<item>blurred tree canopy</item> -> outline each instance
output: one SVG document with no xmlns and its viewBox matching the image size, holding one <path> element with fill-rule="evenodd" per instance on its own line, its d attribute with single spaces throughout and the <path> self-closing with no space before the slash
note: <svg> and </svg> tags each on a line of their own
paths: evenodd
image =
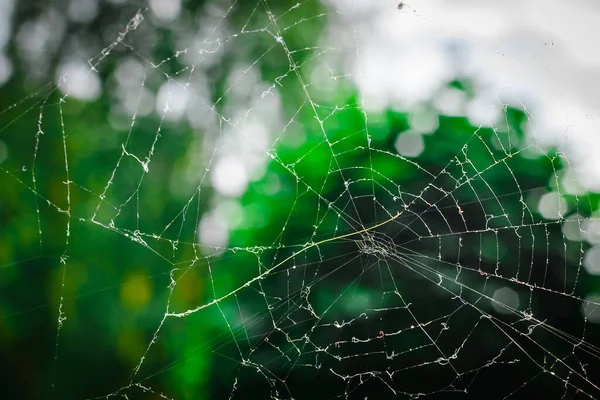
<svg viewBox="0 0 600 400">
<path fill-rule="evenodd" d="M 594 282 L 580 271 L 583 243 L 566 241 L 560 223 L 543 219 L 534 204 L 544 192 L 560 189 L 559 174 L 569 163 L 560 152 L 543 153 L 526 144 L 527 113 L 506 107 L 506 125 L 494 128 L 472 126 L 467 118 L 435 115 L 437 129 L 419 136 L 425 151 L 407 157 L 397 151 L 398 135 L 411 134 L 410 110 L 385 110 L 365 116 L 360 94 L 349 79 L 340 78 L 325 96 L 319 91 L 327 84 L 309 76 L 328 49 L 320 40 L 332 11 L 316 0 L 245 3 L 184 2 L 176 23 L 159 19 L 141 4 L 97 3 L 95 10 L 74 10 L 72 1 L 16 2 L 6 52 L 13 64 L 13 76 L 0 87 L 0 350 L 3 392 L 12 398 L 86 398 L 111 394 L 137 398 L 285 398 L 385 397 L 392 394 L 466 390 L 480 396 L 529 382 L 523 393 L 554 393 L 566 383 L 546 373 L 536 379 L 530 372 L 551 350 L 557 373 L 577 388 L 591 389 L 580 375 L 566 378 L 572 347 L 541 329 L 522 339 L 531 322 L 517 312 L 535 312 L 536 319 L 579 339 L 584 325 L 578 300 L 593 289 Z M 283 126 L 272 129 L 264 169 L 239 196 L 222 196 L 211 181 L 214 154 L 228 153 L 225 131 L 240 132 L 232 141 L 244 141 L 240 127 L 249 115 L 267 120 L 270 108 L 259 105 L 275 92 L 281 104 Z M 523 303 L 501 322 L 487 323 L 494 291 L 509 281 Z M 230 222 L 225 249 L 199 244 L 199 224 L 219 214 Z M 589 218 L 597 209 L 598 196 L 563 194 L 570 213 Z M 185 118 L 169 118 L 188 92 L 198 108 L 184 112 Z M 88 85 L 99 82 L 98 94 L 87 100 L 76 87 L 78 79 Z M 166 88 L 172 110 L 160 111 L 153 100 Z M 472 97 L 467 80 L 447 82 Z M 84 74 L 64 67 L 88 59 Z M 248 71 L 264 86 L 240 84 Z M 337 375 L 352 376 L 366 369 L 381 375 L 342 379 Z M 534 287 L 548 290 L 535 292 L 534 305 L 525 305 Z M 598 333 L 595 326 L 587 325 L 586 339 Z"/>
</svg>

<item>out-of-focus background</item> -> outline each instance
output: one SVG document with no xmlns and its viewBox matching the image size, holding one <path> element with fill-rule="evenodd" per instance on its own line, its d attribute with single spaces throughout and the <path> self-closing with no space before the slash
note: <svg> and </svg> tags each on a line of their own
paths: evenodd
<svg viewBox="0 0 600 400">
<path fill-rule="evenodd" d="M 0 382 L 7 398 L 369 398 L 470 395 L 476 398 L 531 397 L 599 398 L 598 366 L 600 237 L 598 214 L 600 179 L 600 46 L 600 6 L 593 1 L 517 2 L 344 0 L 268 1 L 92 0 L 0 1 Z"/>
</svg>

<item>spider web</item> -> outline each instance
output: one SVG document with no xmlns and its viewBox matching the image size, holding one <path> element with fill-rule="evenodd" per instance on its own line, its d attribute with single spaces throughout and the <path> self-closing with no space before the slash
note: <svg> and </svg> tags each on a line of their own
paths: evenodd
<svg viewBox="0 0 600 400">
<path fill-rule="evenodd" d="M 437 114 L 428 132 L 414 131 L 419 122 L 387 105 L 378 109 L 359 88 L 367 66 L 359 28 L 346 28 L 343 35 L 331 20 L 351 24 L 353 15 L 345 5 L 304 2 L 283 6 L 262 0 L 252 4 L 233 3 L 206 20 L 199 39 L 162 58 L 148 52 L 139 41 L 148 25 L 146 8 L 134 15 L 110 45 L 90 60 L 85 82 L 119 64 L 128 88 L 109 93 L 118 99 L 111 129 L 97 130 L 97 137 L 80 138 L 79 127 L 94 122 L 81 117 L 81 104 L 70 95 L 77 90 L 68 74 L 2 111 L 2 136 L 15 135 L 10 126 L 28 119 L 35 128 L 21 133 L 31 145 L 29 154 L 11 154 L 2 164 L 5 186 L 24 199 L 18 212 L 28 232 L 13 241 L 15 264 L 4 263 L 3 271 L 35 261 L 53 268 L 51 303 L 32 303 L 28 293 L 11 293 L 7 303 L 15 306 L 1 318 L 7 322 L 33 316 L 42 308 L 52 313 L 52 330 L 43 333 L 53 352 L 42 373 L 56 395 L 66 388 L 69 375 L 90 382 L 83 398 L 248 398 L 330 398 L 413 397 L 460 394 L 503 398 L 551 393 L 562 398 L 599 397 L 596 299 L 591 274 L 583 267 L 597 240 L 597 195 L 583 191 L 576 181 L 581 174 L 569 147 L 572 137 L 559 142 L 544 132 L 532 132 L 536 118 L 521 101 L 503 100 L 499 93 L 491 107 L 501 118 L 474 125 L 466 118 L 444 114 L 431 102 L 420 108 L 427 115 Z M 230 53 L 250 51 L 259 52 L 249 63 L 236 65 L 212 93 L 210 80 Z M 386 6 L 407 24 L 413 22 L 444 30 L 407 3 L 398 11 L 393 3 Z M 156 93 L 158 112 L 154 115 L 145 104 L 150 92 Z M 61 183 L 39 165 L 60 167 Z M 459 81 L 449 81 L 447 86 L 469 92 Z M 110 362 L 107 354 L 121 356 L 120 364 Z M 81 144 L 92 140 L 93 151 Z"/>
</svg>

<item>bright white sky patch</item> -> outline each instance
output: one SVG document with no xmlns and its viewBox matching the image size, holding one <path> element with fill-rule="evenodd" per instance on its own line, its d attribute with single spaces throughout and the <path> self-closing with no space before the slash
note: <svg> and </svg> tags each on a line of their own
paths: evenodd
<svg viewBox="0 0 600 400">
<path fill-rule="evenodd" d="M 430 98 L 439 85 L 439 82 L 450 78 L 451 71 L 445 68 L 444 54 L 431 46 L 405 48 L 402 54 L 402 61 L 390 64 L 388 59 L 389 47 L 383 44 L 365 49 L 365 54 L 362 54 L 361 61 L 362 72 L 360 75 L 362 79 L 358 83 L 362 92 L 369 100 L 366 105 L 369 109 L 371 104 L 375 104 L 396 97 L 406 104 L 415 104 Z M 395 93 L 391 97 L 389 92 Z M 383 86 L 386 90 L 380 90 Z M 394 65 L 393 69 L 389 65 Z"/>
<path fill-rule="evenodd" d="M 397 10 L 397 1 L 326 0 L 336 12 L 330 28 L 327 43 L 339 43 L 339 47 L 356 48 L 356 56 L 347 68 L 365 98 L 365 106 L 368 112 L 392 107 L 407 109 L 421 102 L 433 102 L 443 115 L 467 115 L 473 124 L 491 125 L 499 112 L 490 106 L 506 103 L 514 107 L 527 107 L 534 116 L 529 130 L 537 140 L 562 144 L 567 136 L 571 139 L 562 148 L 576 164 L 578 178 L 586 188 L 599 190 L 600 186 L 600 97 L 600 81 L 596 77 L 600 59 L 596 38 L 600 36 L 600 9 L 593 0 L 550 4 L 544 0 L 487 2 L 468 0 L 457 2 L 438 0 L 406 2 L 402 10 Z M 477 100 L 470 100 L 466 111 L 461 104 L 468 100 L 450 92 L 439 93 L 448 81 L 463 76 L 472 79 Z"/>
</svg>

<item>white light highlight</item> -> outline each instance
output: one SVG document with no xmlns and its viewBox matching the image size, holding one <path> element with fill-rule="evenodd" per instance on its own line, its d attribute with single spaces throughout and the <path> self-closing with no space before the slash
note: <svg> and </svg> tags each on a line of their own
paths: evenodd
<svg viewBox="0 0 600 400">
<path fill-rule="evenodd" d="M 499 313 L 506 314 L 510 314 L 512 313 L 511 309 L 518 309 L 520 303 L 518 293 L 512 289 L 508 287 L 503 287 L 498 289 L 494 292 L 492 305 L 495 311 Z M 510 308 L 502 306 L 505 305 Z"/>
<path fill-rule="evenodd" d="M 399 154 L 403 155 L 407 157 L 417 157 L 421 154 L 424 149 L 424 141 L 421 135 L 417 132 L 409 131 L 400 134 L 396 140 L 395 147 Z"/>
<path fill-rule="evenodd" d="M 594 275 L 600 275 L 600 246 L 594 246 L 586 251 L 583 262 L 584 267 L 589 274 Z"/>
<path fill-rule="evenodd" d="M 214 188 L 220 193 L 224 195 L 233 197 L 238 196 L 244 192 L 248 184 L 248 174 L 242 162 L 239 158 L 225 157 L 217 162 L 211 177 Z"/>
<path fill-rule="evenodd" d="M 542 216 L 546 219 L 553 220 L 559 219 L 563 217 L 567 211 L 567 203 L 565 199 L 556 192 L 551 192 L 542 195 L 539 201 L 538 206 L 538 210 Z"/>
<path fill-rule="evenodd" d="M 59 82 L 59 87 L 62 92 L 80 100 L 91 101 L 97 99 L 100 95 L 102 91 L 101 83 L 96 73 L 90 70 L 85 62 L 79 61 L 72 61 L 59 66 L 58 71 L 57 78 Z"/>
<path fill-rule="evenodd" d="M 165 22 L 169 22 L 177 19 L 181 11 L 181 4 L 180 0 L 150 0 L 149 5 L 150 9 L 156 18 Z"/>
</svg>

